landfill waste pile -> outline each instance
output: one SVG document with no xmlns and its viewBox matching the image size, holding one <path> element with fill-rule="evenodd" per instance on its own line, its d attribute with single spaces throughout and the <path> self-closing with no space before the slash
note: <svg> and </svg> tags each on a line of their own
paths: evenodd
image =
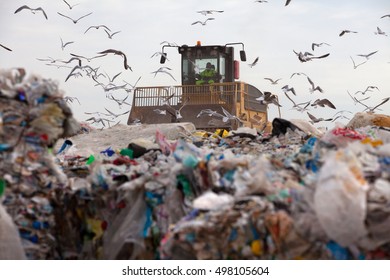
<svg viewBox="0 0 390 280">
<path fill-rule="evenodd" d="M 79 135 L 71 136 L 77 129 L 71 114 L 57 97 L 58 89 L 50 80 L 35 80 L 13 86 L 4 90 L 1 83 L 1 144 L 0 193 L 3 204 L 18 228 L 27 259 L 390 259 L 390 130 L 380 123 L 351 127 L 339 125 L 325 132 L 318 131 L 308 125 L 294 124 L 287 120 L 274 118 L 272 134 L 262 134 L 254 129 L 242 128 L 230 132 L 220 129 L 213 132 L 183 130 L 172 138 L 158 128 L 148 135 L 138 132 L 142 137 L 130 138 L 126 144 L 101 138 L 99 150 L 83 148 L 77 142 Z M 99 134 L 94 130 L 91 134 L 97 140 Z M 56 148 L 54 142 L 61 137 Z M 126 134 L 126 126 L 121 133 Z"/>
<path fill-rule="evenodd" d="M 39 259 L 58 258 L 55 216 L 51 201 L 56 190 L 68 186 L 68 180 L 56 162 L 51 150 L 57 139 L 70 136 L 76 134 L 80 127 L 78 123 L 72 116 L 72 112 L 63 99 L 63 94 L 54 81 L 33 76 L 25 80 L 25 70 L 20 68 L 0 72 L 0 195 L 3 205 L 18 228 L 21 240 L 12 240 L 17 236 L 10 226 L 8 231 L 4 231 L 5 227 L 1 227 L 2 235 L 0 242 L 12 242 L 17 244 L 12 247 L 8 245 L 8 249 L 0 251 L 1 258 L 18 258 Z M 13 251 L 18 250 L 19 246 L 23 246 L 25 256 L 16 257 Z M 1 224 L 8 222 L 5 215 L 0 215 Z M 0 244 L 0 248 L 4 248 L 6 244 Z"/>
</svg>

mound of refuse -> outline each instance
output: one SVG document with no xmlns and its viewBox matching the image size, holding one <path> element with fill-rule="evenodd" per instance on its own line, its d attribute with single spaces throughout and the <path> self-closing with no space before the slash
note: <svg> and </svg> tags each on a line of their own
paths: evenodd
<svg viewBox="0 0 390 280">
<path fill-rule="evenodd" d="M 76 135 L 80 130 L 55 83 L 42 79 L 11 81 L 3 75 L 0 84 L 1 139 L 0 190 L 3 205 L 20 234 L 19 246 L 27 259 L 390 259 L 390 130 L 369 122 L 357 127 L 338 126 L 323 133 L 303 122 L 274 119 L 272 134 L 260 133 L 254 129 L 242 128 L 230 132 L 220 129 L 214 132 L 196 131 L 191 124 L 179 124 L 152 126 L 118 126 Z M 0 234 L 0 249 L 5 239 Z M 0 258 L 7 258 L 5 254 L 0 251 Z M 24 258 L 20 254 L 11 258 Z"/>
</svg>

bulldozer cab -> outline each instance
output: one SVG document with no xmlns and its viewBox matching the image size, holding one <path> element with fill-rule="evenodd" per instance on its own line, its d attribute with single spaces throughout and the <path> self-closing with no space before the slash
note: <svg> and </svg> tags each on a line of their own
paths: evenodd
<svg viewBox="0 0 390 280">
<path fill-rule="evenodd" d="M 234 45 L 241 45 L 240 57 L 242 61 L 247 61 L 243 43 L 231 43 L 224 45 L 216 45 L 202 46 L 198 41 L 195 46 L 184 45 L 176 48 L 181 56 L 181 85 L 166 87 L 161 86 L 153 87 L 139 87 L 134 90 L 133 102 L 128 121 L 128 125 L 137 120 L 146 124 L 177 122 L 192 122 L 197 129 L 213 130 L 217 128 L 234 129 L 241 125 L 263 129 L 267 123 L 267 107 L 255 99 L 263 95 L 256 87 L 239 81 L 239 62 L 234 59 Z M 163 46 L 160 63 L 165 63 L 167 56 L 165 49 L 172 46 Z"/>
</svg>

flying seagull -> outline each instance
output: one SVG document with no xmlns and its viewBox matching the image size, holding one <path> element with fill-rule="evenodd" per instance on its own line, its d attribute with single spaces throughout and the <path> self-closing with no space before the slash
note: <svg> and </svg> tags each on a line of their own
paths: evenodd
<svg viewBox="0 0 390 280">
<path fill-rule="evenodd" d="M 74 43 L 74 41 L 71 41 L 64 43 L 61 37 L 60 36 L 61 43 L 61 47 L 63 51 L 65 47 L 70 44 Z"/>
<path fill-rule="evenodd" d="M 265 78 L 263 79 L 268 80 L 272 83 L 270 84 L 276 85 L 279 80 L 281 80 L 281 78 L 274 80 L 270 78 Z"/>
<path fill-rule="evenodd" d="M 366 55 L 362 54 L 358 54 L 357 56 L 365 57 L 367 60 L 371 57 L 369 56 L 371 56 L 379 51 L 375 51 L 373 52 L 372 52 Z"/>
<path fill-rule="evenodd" d="M 26 5 L 24 5 L 20 7 L 13 13 L 15 14 L 21 11 L 21 10 L 28 9 L 29 9 L 34 15 L 36 11 L 41 11 L 47 20 L 48 18 L 44 10 L 40 7 L 33 9 L 35 8 L 31 8 Z"/>
<path fill-rule="evenodd" d="M 214 13 L 222 13 L 225 11 L 219 10 L 204 10 L 200 11 L 197 11 L 197 13 L 200 13 L 205 16 L 210 15 Z"/>
<path fill-rule="evenodd" d="M 379 88 L 375 86 L 367 86 L 367 88 L 363 91 L 359 91 L 355 92 L 355 94 L 360 93 L 364 94 L 363 95 L 368 92 L 370 92 L 374 89 L 378 90 L 379 92 Z"/>
<path fill-rule="evenodd" d="M 64 4 L 65 2 L 66 4 L 69 8 L 70 9 L 71 9 L 76 6 L 80 4 L 81 3 L 73 4 L 75 5 L 70 5 L 67 1 L 63 0 Z"/>
<path fill-rule="evenodd" d="M 92 14 L 92 12 L 87 14 L 83 16 L 82 16 L 76 20 L 70 17 L 65 15 L 58 12 L 56 13 L 64 17 L 69 19 L 75 24 L 80 20 L 83 18 L 84 18 Z"/>
<path fill-rule="evenodd" d="M 296 93 L 293 87 L 289 87 L 288 85 L 284 85 L 286 86 L 282 87 L 283 92 L 288 93 L 286 92 L 291 91 L 296 97 Z"/>
<path fill-rule="evenodd" d="M 155 78 L 157 74 L 160 73 L 164 73 L 168 75 L 173 78 L 176 82 L 176 80 L 172 74 L 167 71 L 167 70 L 171 70 L 171 68 L 165 67 L 161 67 L 155 71 L 151 72 L 151 74 L 155 74 L 154 76 Z"/>
<path fill-rule="evenodd" d="M 110 33 L 106 30 L 104 30 L 106 33 L 109 39 L 113 39 L 111 38 L 116 34 L 120 33 L 122 31 L 118 31 L 111 33 Z"/>
<path fill-rule="evenodd" d="M 111 31 L 110 28 L 106 27 L 108 26 L 102 25 L 94 25 L 96 26 L 92 26 L 88 27 L 84 33 L 85 34 L 92 28 L 98 29 L 102 27 L 103 28 L 106 30 Z"/>
<path fill-rule="evenodd" d="M 316 100 L 310 105 L 316 108 L 317 106 L 324 107 L 326 106 L 333 109 L 336 109 L 335 105 L 327 99 L 318 99 Z"/>
<path fill-rule="evenodd" d="M 293 108 L 300 112 L 304 112 L 304 111 L 309 109 L 306 108 L 310 105 L 310 101 L 296 104 L 295 101 L 291 98 L 290 97 L 285 91 L 284 93 L 289 100 L 293 103 Z"/>
<path fill-rule="evenodd" d="M 228 122 L 230 120 L 236 120 L 241 123 L 243 122 L 236 116 L 231 114 L 226 110 L 222 107 L 221 107 L 224 114 L 224 115 L 221 114 L 216 111 L 214 111 L 210 109 L 204 109 L 202 110 L 198 113 L 197 118 L 206 115 L 210 117 L 214 117 L 221 118 L 224 123 Z"/>
<path fill-rule="evenodd" d="M 374 32 L 374 34 L 378 35 L 382 35 L 387 36 L 387 34 L 378 27 L 377 28 L 377 32 Z"/>
<path fill-rule="evenodd" d="M 169 111 L 171 110 L 167 110 L 165 111 L 171 115 L 172 115 L 172 122 L 178 122 L 178 120 L 183 118 L 181 114 L 181 111 L 186 105 L 189 102 L 190 98 L 191 97 L 187 97 L 185 101 L 183 103 L 181 107 L 177 110 L 172 107 L 169 103 L 170 102 L 166 102 L 164 105 L 168 107 L 170 109 L 174 111 L 174 112 Z"/>
<path fill-rule="evenodd" d="M 367 62 L 367 60 L 361 63 L 357 64 L 355 64 L 355 62 L 351 56 L 350 57 L 353 63 L 354 69 L 355 69 L 361 65 Z"/>
<path fill-rule="evenodd" d="M 321 43 L 312 43 L 312 49 L 314 52 L 315 47 L 319 47 L 323 45 L 331 46 L 327 43 L 323 42 Z"/>
<path fill-rule="evenodd" d="M 307 77 L 308 77 L 305 73 L 301 72 L 297 72 L 293 73 L 290 77 L 290 79 L 295 75 L 300 75 L 298 76 L 303 75 Z"/>
<path fill-rule="evenodd" d="M 176 43 L 172 42 L 173 43 L 166 41 L 164 41 L 159 44 L 161 45 L 165 44 L 169 46 L 178 47 L 178 45 Z"/>
<path fill-rule="evenodd" d="M 359 32 L 348 30 L 342 30 L 340 34 L 339 35 L 340 37 L 347 33 L 357 33 Z"/>
<path fill-rule="evenodd" d="M 0 47 L 1 47 L 9 51 L 13 51 L 11 49 L 1 44 L 0 43 Z"/>
<path fill-rule="evenodd" d="M 317 90 L 322 93 L 323 93 L 323 91 L 319 86 L 315 86 L 314 82 L 308 77 L 307 78 L 307 79 L 311 85 L 311 88 L 309 89 L 310 91 L 310 93 L 312 93 Z"/>
<path fill-rule="evenodd" d="M 334 115 L 332 118 L 333 118 L 332 122 L 333 122 L 340 118 L 342 119 L 346 119 L 350 120 L 351 119 L 345 116 L 344 117 L 344 113 L 347 113 L 354 114 L 350 111 L 346 110 L 342 110 L 340 111 L 339 111 L 335 114 Z"/>
<path fill-rule="evenodd" d="M 253 2 L 264 3 L 268 3 L 268 1 L 264 0 L 256 0 Z"/>
<path fill-rule="evenodd" d="M 252 63 L 248 64 L 250 68 L 251 67 L 252 68 L 253 67 L 258 63 L 259 57 L 257 57 Z"/>
<path fill-rule="evenodd" d="M 207 18 L 206 20 L 202 22 L 203 21 L 196 21 L 190 24 L 193 25 L 198 24 L 198 23 L 204 26 L 205 24 L 206 26 L 207 21 L 211 20 L 215 20 L 215 18 Z"/>
<path fill-rule="evenodd" d="M 263 92 L 265 93 L 261 96 L 256 98 L 255 100 L 260 101 L 261 104 L 266 105 L 273 104 L 277 106 L 278 107 L 283 107 L 279 104 L 277 96 L 273 94 L 270 92 Z"/>
<path fill-rule="evenodd" d="M 297 53 L 294 49 L 293 51 L 298 57 L 298 59 L 302 62 L 306 62 L 315 59 L 319 59 L 324 58 L 330 55 L 330 53 L 325 54 L 320 56 L 314 56 L 310 53 L 307 52 L 303 53 L 301 52 Z"/>
<path fill-rule="evenodd" d="M 317 123 L 323 121 L 331 121 L 334 119 L 330 118 L 326 119 L 322 118 L 317 118 L 308 112 L 307 113 L 308 115 L 311 120 L 310 122 L 313 123 Z"/>
<path fill-rule="evenodd" d="M 375 109 L 376 109 L 380 106 L 384 104 L 390 100 L 390 97 L 389 97 L 382 99 L 382 102 L 377 105 L 373 107 L 370 107 L 361 102 L 361 100 L 356 100 L 356 101 L 367 108 L 364 110 L 368 110 L 368 112 L 374 113 Z"/>
<path fill-rule="evenodd" d="M 121 51 L 113 49 L 107 49 L 107 50 L 97 53 L 100 54 L 106 54 L 113 53 L 113 54 L 122 56 L 124 60 L 124 67 L 126 70 L 129 69 L 132 71 L 131 67 L 127 64 L 127 58 L 125 54 Z"/>
<path fill-rule="evenodd" d="M 124 115 L 129 113 L 131 111 L 127 111 L 119 114 L 114 113 L 106 108 L 104 109 L 111 115 L 112 119 L 118 118 L 119 116 Z"/>
</svg>

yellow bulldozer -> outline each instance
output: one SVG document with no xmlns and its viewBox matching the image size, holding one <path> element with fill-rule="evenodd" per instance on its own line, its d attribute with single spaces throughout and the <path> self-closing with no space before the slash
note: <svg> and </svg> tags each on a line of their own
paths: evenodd
<svg viewBox="0 0 390 280">
<path fill-rule="evenodd" d="M 203 47 L 199 41 L 195 46 L 184 45 L 180 46 L 164 45 L 162 49 L 160 63 L 164 64 L 167 57 L 166 48 L 177 48 L 181 58 L 181 85 L 172 86 L 138 87 L 134 89 L 133 101 L 127 124 L 131 124 L 136 121 L 146 124 L 152 124 L 178 122 L 192 122 L 196 128 L 210 131 L 219 128 L 230 130 L 235 129 L 239 126 L 244 126 L 264 130 L 268 123 L 267 106 L 255 99 L 262 96 L 262 92 L 250 84 L 239 81 L 239 61 L 234 59 L 234 46 L 239 44 L 242 48 L 240 52 L 240 61 L 247 61 L 243 43 L 230 43 L 223 45 L 208 45 Z M 211 68 L 215 74 L 201 75 Z"/>
</svg>

